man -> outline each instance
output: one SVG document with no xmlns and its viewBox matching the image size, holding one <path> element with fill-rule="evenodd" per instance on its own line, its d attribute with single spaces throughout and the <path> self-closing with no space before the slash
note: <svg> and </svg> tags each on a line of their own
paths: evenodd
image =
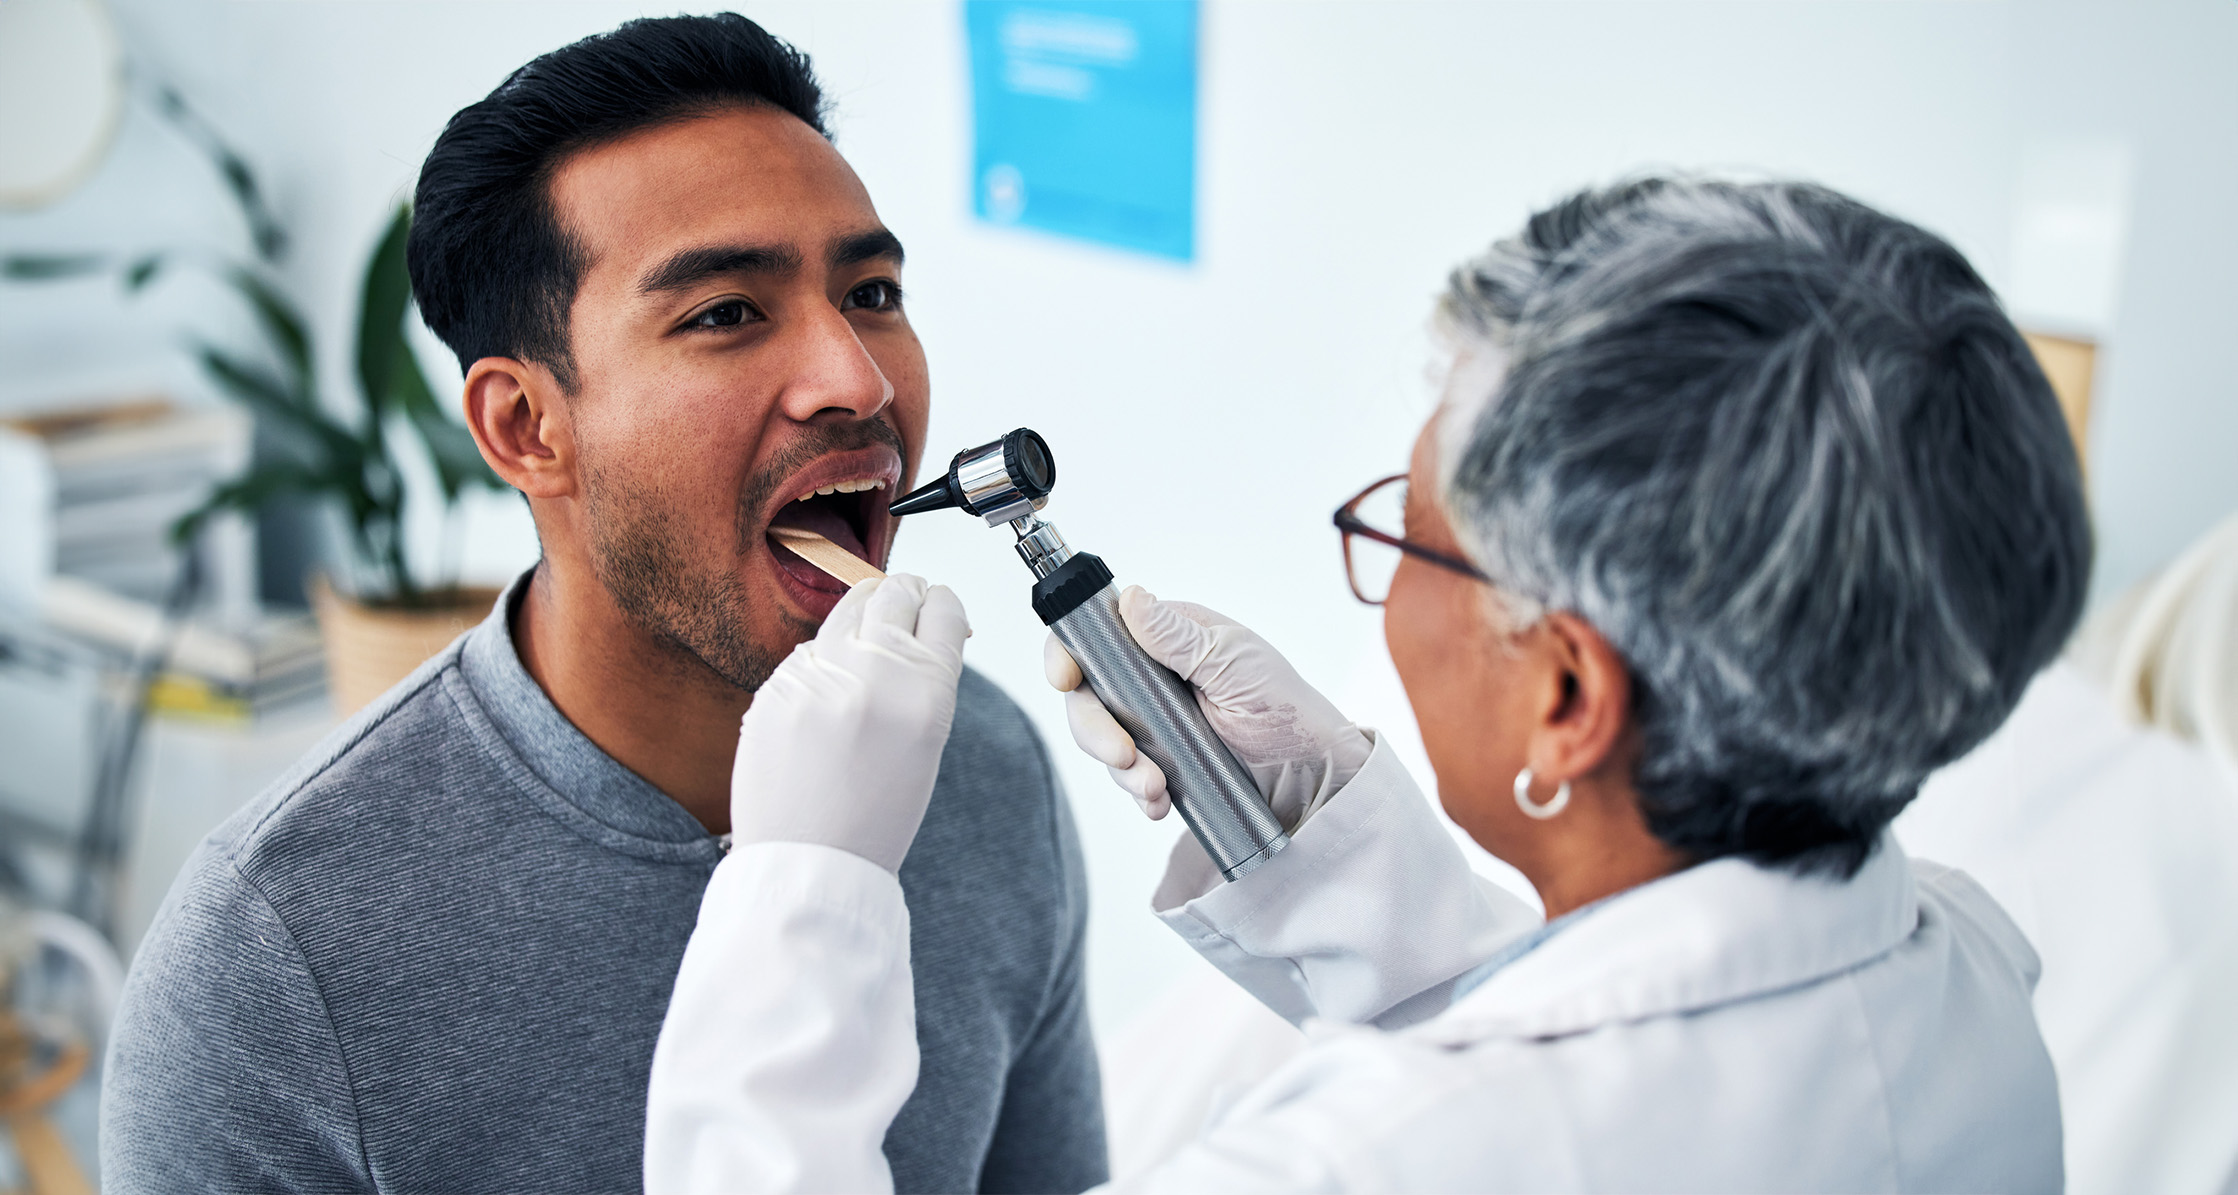
<svg viewBox="0 0 2238 1195">
<path fill-rule="evenodd" d="M 466 366 L 465 412 L 487 462 L 528 498 L 545 554 L 484 623 L 335 734 L 296 771 L 214 834 L 183 871 L 135 964 L 111 1048 L 101 1136 L 108 1189 L 619 1190 L 638 1187 L 649 1061 L 681 953 L 721 847 L 740 717 L 776 664 L 820 625 L 842 588 L 765 537 L 772 523 L 810 527 L 876 563 L 895 527 L 884 506 L 911 481 L 928 417 L 926 364 L 900 302 L 901 247 L 824 134 L 808 60 L 740 16 L 636 21 L 537 59 L 452 120 L 423 167 L 410 258 L 421 310 Z M 1082 994 L 1083 883 L 1077 844 L 1042 747 L 1020 713 L 985 680 L 966 674 L 930 810 L 901 875 L 911 913 L 923 1080 L 884 1144 L 901 1190 L 1080 1190 L 1106 1175 L 1097 1081 Z"/>
</svg>

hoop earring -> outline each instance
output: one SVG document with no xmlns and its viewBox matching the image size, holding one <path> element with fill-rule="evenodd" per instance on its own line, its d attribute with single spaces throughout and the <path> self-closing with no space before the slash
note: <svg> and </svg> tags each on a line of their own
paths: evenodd
<svg viewBox="0 0 2238 1195">
<path fill-rule="evenodd" d="M 1543 804 L 1533 802 L 1529 790 L 1534 778 L 1532 769 L 1526 767 L 1517 774 L 1513 787 L 1514 797 L 1519 808 L 1526 816 L 1538 820 L 1547 820 L 1556 817 L 1566 808 L 1571 796 L 1571 786 L 1568 780 L 1562 781 L 1555 795 Z"/>
</svg>

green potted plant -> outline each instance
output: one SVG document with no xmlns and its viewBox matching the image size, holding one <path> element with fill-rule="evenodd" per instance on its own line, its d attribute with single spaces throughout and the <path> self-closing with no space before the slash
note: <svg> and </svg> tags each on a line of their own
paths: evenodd
<svg viewBox="0 0 2238 1195">
<path fill-rule="evenodd" d="M 504 487 L 482 460 L 468 430 L 444 414 L 415 356 L 406 333 L 413 314 L 405 252 L 410 223 L 409 205 L 399 204 L 371 256 L 362 279 L 354 364 L 358 395 L 354 417 L 337 416 L 320 397 L 314 349 L 307 322 L 272 276 L 288 239 L 267 208 L 251 167 L 167 87 L 156 94 L 159 110 L 206 151 L 247 220 L 254 257 L 247 261 L 199 250 L 162 250 L 120 258 L 102 254 L 0 254 L 0 278 L 41 281 L 114 271 L 128 293 L 140 293 L 174 265 L 209 270 L 245 302 L 265 343 L 263 352 L 243 353 L 195 336 L 191 347 L 204 373 L 222 393 L 252 409 L 265 433 L 265 445 L 247 472 L 222 485 L 172 529 L 183 544 L 219 511 L 254 512 L 272 503 L 308 498 L 332 505 L 347 530 L 346 577 L 314 577 L 309 589 L 327 646 L 330 688 L 338 711 L 353 712 L 485 615 L 497 591 L 415 576 L 403 540 L 406 486 L 396 453 L 404 439 L 416 441 L 428 456 L 449 520 L 467 489 Z"/>
<path fill-rule="evenodd" d="M 429 585 L 410 568 L 404 537 L 406 486 L 394 452 L 399 431 L 409 427 L 431 463 L 448 519 L 461 495 L 472 487 L 504 488 L 487 466 L 466 428 L 443 413 L 409 343 L 407 327 L 413 316 L 405 254 L 411 213 L 401 204 L 388 223 L 363 276 L 355 360 L 360 406 L 354 421 L 336 417 L 320 399 L 308 327 L 290 302 L 250 271 L 230 279 L 253 308 L 274 352 L 269 366 L 203 342 L 195 347 L 200 364 L 222 391 L 256 411 L 277 442 L 244 475 L 220 486 L 201 507 L 180 520 L 173 534 L 186 541 L 209 516 L 226 509 L 251 512 L 276 499 L 306 497 L 327 501 L 342 514 L 353 556 L 352 579 L 339 587 L 325 575 L 313 579 L 309 590 L 327 647 L 330 691 L 337 709 L 349 713 L 370 701 L 486 614 L 497 593 L 494 589 L 461 587 L 450 577 Z"/>
</svg>

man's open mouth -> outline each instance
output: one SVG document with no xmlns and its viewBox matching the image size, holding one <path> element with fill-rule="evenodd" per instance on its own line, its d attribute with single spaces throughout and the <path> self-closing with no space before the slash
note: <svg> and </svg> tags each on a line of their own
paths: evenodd
<svg viewBox="0 0 2238 1195">
<path fill-rule="evenodd" d="M 882 500 L 886 484 L 881 480 L 857 480 L 819 489 L 807 497 L 793 501 L 775 513 L 771 520 L 771 527 L 789 527 L 812 531 L 866 560 L 870 560 L 869 545 L 871 513 L 869 502 Z"/>
<path fill-rule="evenodd" d="M 872 565 L 881 565 L 893 520 L 887 509 L 898 483 L 899 463 L 890 453 L 852 454 L 829 459 L 803 472 L 793 483 L 793 497 L 770 514 L 768 525 L 814 532 Z M 847 587 L 773 539 L 768 540 L 771 553 L 779 568 L 805 588 L 824 593 L 843 593 Z"/>
</svg>

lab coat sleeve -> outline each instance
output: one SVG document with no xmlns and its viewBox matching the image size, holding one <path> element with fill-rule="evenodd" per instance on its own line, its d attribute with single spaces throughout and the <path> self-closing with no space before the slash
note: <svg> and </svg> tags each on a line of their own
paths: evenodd
<svg viewBox="0 0 2238 1195">
<path fill-rule="evenodd" d="M 1476 875 L 1386 741 L 1379 737 L 1365 767 L 1299 827 L 1285 850 L 1240 880 L 1225 883 L 1192 835 L 1181 836 L 1153 902 L 1153 910 L 1203 956 L 1277 1013 L 1297 1024 L 1313 1017 L 1394 1029 L 1432 1017 L 1449 1005 L 1453 981 L 1541 923 L 1537 911 Z"/>
<path fill-rule="evenodd" d="M 647 1192 L 892 1191 L 894 1183 L 881 1147 L 886 1130 L 915 1085 L 919 1063 L 909 951 L 909 919 L 895 875 L 853 853 L 809 843 L 768 842 L 739 847 L 716 868 L 686 950 L 655 1051 L 650 1079 L 644 1169 Z"/>
</svg>

